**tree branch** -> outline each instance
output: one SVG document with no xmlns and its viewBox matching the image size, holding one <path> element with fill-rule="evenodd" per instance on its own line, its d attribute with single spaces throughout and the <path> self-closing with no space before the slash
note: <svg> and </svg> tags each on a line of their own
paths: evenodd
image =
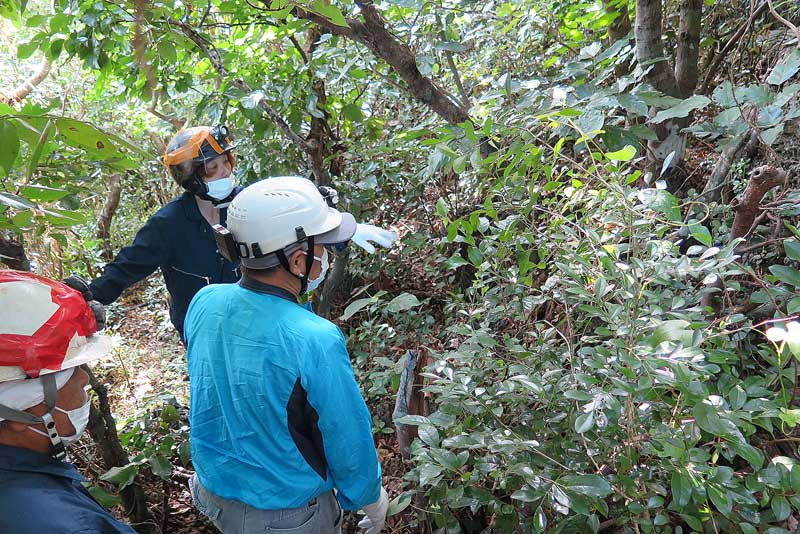
<svg viewBox="0 0 800 534">
<path fill-rule="evenodd" d="M 775 9 L 772 3 L 772 0 L 766 0 L 770 11 L 774 18 L 789 28 L 795 35 L 798 41 L 797 43 L 797 47 L 800 48 L 800 29 L 795 25 L 780 15 Z"/>
<path fill-rule="evenodd" d="M 27 78 L 8 95 L 0 95 L 0 103 L 14 104 L 20 102 L 30 94 L 48 75 L 51 67 L 49 60 L 45 58 L 41 61 L 33 75 Z"/>
</svg>

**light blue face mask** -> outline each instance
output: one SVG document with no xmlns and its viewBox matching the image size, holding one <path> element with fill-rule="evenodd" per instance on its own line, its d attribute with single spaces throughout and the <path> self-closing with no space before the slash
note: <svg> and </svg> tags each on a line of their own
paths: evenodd
<svg viewBox="0 0 800 534">
<path fill-rule="evenodd" d="M 236 180 L 233 175 L 229 175 L 228 177 L 222 178 L 212 181 L 206 182 L 208 189 L 208 195 L 217 200 L 223 200 L 232 192 L 236 184 Z"/>
</svg>

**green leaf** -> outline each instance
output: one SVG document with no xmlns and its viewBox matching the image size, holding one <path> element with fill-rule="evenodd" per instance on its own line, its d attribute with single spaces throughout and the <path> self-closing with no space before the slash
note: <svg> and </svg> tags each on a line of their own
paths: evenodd
<svg viewBox="0 0 800 534">
<path fill-rule="evenodd" d="M 315 0 L 312 5 L 312 10 L 329 20 L 337 26 L 349 27 L 348 23 L 340 10 L 336 7 L 328 3 L 324 0 Z"/>
<path fill-rule="evenodd" d="M 70 194 L 70 192 L 64 189 L 55 188 L 35 185 L 27 185 L 22 188 L 21 193 L 23 197 L 33 201 L 51 201 L 58 200 Z"/>
<path fill-rule="evenodd" d="M 350 103 L 344 106 L 343 111 L 344 116 L 348 119 L 354 122 L 358 122 L 363 121 L 364 117 L 363 113 L 358 105 Z"/>
<path fill-rule="evenodd" d="M 651 122 L 656 123 L 660 123 L 669 119 L 686 117 L 692 112 L 698 109 L 703 109 L 711 103 L 711 100 L 707 97 L 700 95 L 695 95 L 684 100 L 675 106 L 659 112 Z"/>
<path fill-rule="evenodd" d="M 88 123 L 72 119 L 58 118 L 56 122 L 59 134 L 73 147 L 84 148 L 97 157 L 105 159 L 116 156 L 120 157 L 124 155 L 119 152 L 112 140 L 102 131 Z"/>
<path fill-rule="evenodd" d="M 191 447 L 189 438 L 180 443 L 178 450 L 180 461 L 184 467 L 188 465 L 191 460 Z"/>
<path fill-rule="evenodd" d="M 170 478 L 172 471 L 172 465 L 168 459 L 162 455 L 158 454 L 151 456 L 148 460 L 148 462 L 154 475 L 155 475 L 164 480 L 168 480 Z"/>
<path fill-rule="evenodd" d="M 775 495 L 770 502 L 770 506 L 775 516 L 775 520 L 779 522 L 787 519 L 791 512 L 791 506 L 786 498 L 782 495 Z"/>
<path fill-rule="evenodd" d="M 53 120 L 48 119 L 47 123 L 43 129 L 35 146 L 29 158 L 27 173 L 27 178 L 30 179 L 37 167 L 44 147 L 47 143 L 48 137 L 53 124 Z M 46 200 L 56 200 L 54 199 L 43 199 Z"/>
<path fill-rule="evenodd" d="M 59 227 L 67 227 L 81 224 L 85 224 L 88 220 L 82 212 L 52 208 L 48 208 L 50 209 L 44 210 L 45 218 L 52 225 Z"/>
<path fill-rule="evenodd" d="M 93 485 L 88 487 L 88 490 L 91 496 L 105 508 L 110 508 L 118 505 L 122 503 L 121 497 L 108 491 L 104 487 L 97 485 Z"/>
<path fill-rule="evenodd" d="M 5 119 L 0 119 L 0 167 L 4 170 L 3 174 L 8 174 L 13 166 L 20 149 L 20 144 L 18 132 L 11 120 Z"/>
<path fill-rule="evenodd" d="M 568 475 L 561 478 L 558 482 L 568 490 L 583 495 L 596 498 L 603 498 L 611 494 L 613 490 L 609 483 L 603 478 L 597 475 Z"/>
<path fill-rule="evenodd" d="M 424 464 L 420 469 L 419 474 L 420 482 L 420 486 L 426 486 L 437 477 L 440 475 L 443 469 L 442 467 L 434 464 Z"/>
<path fill-rule="evenodd" d="M 110 469 L 100 477 L 101 480 L 111 482 L 117 484 L 121 490 L 132 483 L 139 470 L 139 464 L 129 464 L 122 467 L 114 467 Z"/>
<path fill-rule="evenodd" d="M 707 493 L 712 502 L 721 513 L 725 516 L 729 515 L 731 513 L 733 502 L 725 489 L 714 484 L 709 484 L 707 488 Z"/>
<path fill-rule="evenodd" d="M 360 311 L 374 301 L 372 297 L 358 299 L 350 303 L 345 309 L 343 313 L 339 318 L 340 320 L 345 321 L 347 320 L 356 313 Z"/>
<path fill-rule="evenodd" d="M 441 196 L 437 201 L 435 205 L 435 213 L 442 218 L 446 218 L 448 214 L 448 207 L 446 201 Z"/>
<path fill-rule="evenodd" d="M 393 423 L 402 424 L 415 426 L 422 425 L 427 425 L 431 424 L 430 420 L 426 417 L 417 415 L 406 415 L 399 418 L 394 419 Z"/>
<path fill-rule="evenodd" d="M 689 504 L 691 498 L 693 485 L 688 475 L 681 471 L 674 471 L 671 480 L 671 491 L 673 500 L 679 508 L 682 508 Z"/>
<path fill-rule="evenodd" d="M 24 198 L 10 193 L 6 193 L 0 192 L 0 203 L 15 209 L 21 210 L 25 210 L 36 207 L 36 205 Z"/>
<path fill-rule="evenodd" d="M 636 148 L 630 145 L 626 145 L 625 147 L 620 150 L 614 152 L 610 152 L 605 154 L 606 158 L 612 161 L 630 161 L 636 154 Z"/>
<path fill-rule="evenodd" d="M 795 239 L 786 239 L 784 242 L 784 246 L 786 254 L 789 258 L 796 261 L 800 261 L 800 242 Z"/>
<path fill-rule="evenodd" d="M 778 85 L 782 84 L 794 76 L 800 69 L 800 49 L 795 48 L 784 60 L 777 64 L 775 66 L 769 75 L 766 80 L 769 84 Z"/>
<path fill-rule="evenodd" d="M 586 432 L 593 427 L 594 412 L 590 411 L 589 413 L 579 415 L 575 421 L 574 428 L 577 433 L 581 434 Z"/>
<path fill-rule="evenodd" d="M 411 504 L 412 499 L 412 495 L 408 492 L 404 492 L 399 495 L 389 503 L 386 516 L 389 517 L 393 516 L 402 512 Z"/>
<path fill-rule="evenodd" d="M 698 241 L 699 241 L 707 247 L 711 247 L 713 243 L 712 237 L 709 230 L 703 225 L 698 223 L 688 225 L 688 228 L 692 236 Z"/>
<path fill-rule="evenodd" d="M 423 442 L 432 447 L 438 447 L 440 439 L 438 431 L 433 425 L 428 424 L 426 425 L 418 425 L 418 433 L 419 437 Z"/>
<path fill-rule="evenodd" d="M 696 423 L 702 429 L 716 436 L 720 436 L 726 433 L 718 413 L 716 407 L 704 402 L 698 402 L 695 406 L 693 411 Z"/>
<path fill-rule="evenodd" d="M 417 297 L 415 295 L 408 293 L 403 293 L 390 301 L 386 308 L 390 313 L 395 313 L 413 308 L 421 304 Z"/>
<path fill-rule="evenodd" d="M 781 281 L 796 287 L 800 287 L 800 272 L 796 269 L 791 267 L 780 265 L 773 265 L 769 267 L 769 271 L 777 278 Z"/>
<path fill-rule="evenodd" d="M 654 348 L 666 341 L 673 341 L 685 339 L 687 335 L 691 336 L 691 330 L 685 329 L 690 323 L 684 320 L 677 319 L 665 321 L 658 325 L 653 333 L 646 340 L 647 344 Z"/>
</svg>

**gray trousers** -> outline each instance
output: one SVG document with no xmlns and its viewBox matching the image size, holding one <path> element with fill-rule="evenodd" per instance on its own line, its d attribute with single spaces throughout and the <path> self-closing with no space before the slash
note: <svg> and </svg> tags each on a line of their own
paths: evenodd
<svg viewBox="0 0 800 534">
<path fill-rule="evenodd" d="M 203 487 L 196 474 L 189 481 L 190 490 L 195 506 L 224 534 L 340 534 L 343 513 L 333 492 L 323 493 L 302 507 L 277 510 L 260 510 L 239 501 L 226 499 L 216 496 Z"/>
</svg>

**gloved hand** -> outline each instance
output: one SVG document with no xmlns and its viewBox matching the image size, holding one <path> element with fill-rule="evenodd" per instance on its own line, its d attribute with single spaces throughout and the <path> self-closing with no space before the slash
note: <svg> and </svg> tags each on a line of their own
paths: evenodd
<svg viewBox="0 0 800 534">
<path fill-rule="evenodd" d="M 103 330 L 106 325 L 106 315 L 104 306 L 100 302 L 93 300 L 93 296 L 89 286 L 88 282 L 81 277 L 73 274 L 63 280 L 62 283 L 80 292 L 92 311 L 95 317 L 98 331 Z"/>
<path fill-rule="evenodd" d="M 358 523 L 358 527 L 366 530 L 366 534 L 379 534 L 383 528 L 389 503 L 388 495 L 385 489 L 381 487 L 379 500 L 362 508 L 367 516 Z"/>
<path fill-rule="evenodd" d="M 398 236 L 396 232 L 385 230 L 374 225 L 358 223 L 355 233 L 351 239 L 353 243 L 362 248 L 370 254 L 375 253 L 375 247 L 369 242 L 372 242 L 384 248 L 389 248 L 397 240 Z"/>
</svg>

